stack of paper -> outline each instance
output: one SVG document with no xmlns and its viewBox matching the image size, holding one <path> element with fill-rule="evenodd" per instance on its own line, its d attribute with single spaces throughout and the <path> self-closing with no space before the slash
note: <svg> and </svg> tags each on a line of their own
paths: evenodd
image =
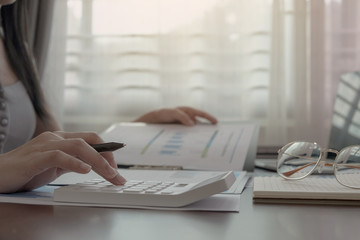
<svg viewBox="0 0 360 240">
<path fill-rule="evenodd" d="M 212 125 L 208 124 L 199 124 L 193 127 L 189 127 L 178 124 L 152 124 L 130 123 L 117 123 L 108 128 L 101 136 L 106 141 L 124 142 L 126 147 L 113 153 L 118 165 L 149 167 L 164 167 L 170 169 L 177 168 L 196 170 L 208 170 L 223 171 L 234 170 L 239 171 L 246 170 L 246 158 L 250 152 L 252 142 L 256 135 L 257 125 L 253 123 L 228 123 Z"/>
<path fill-rule="evenodd" d="M 254 202 L 264 202 L 287 203 L 305 203 L 328 204 L 341 204 L 360 205 L 360 189 L 355 189 L 344 186 L 337 182 L 334 176 L 310 176 L 301 180 L 286 180 L 277 176 L 272 176 L 268 177 L 255 177 L 254 182 L 253 196 Z"/>
</svg>

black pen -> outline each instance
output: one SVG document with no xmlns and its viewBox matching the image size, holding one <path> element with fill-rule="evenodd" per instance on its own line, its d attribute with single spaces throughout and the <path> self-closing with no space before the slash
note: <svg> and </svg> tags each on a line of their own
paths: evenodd
<svg viewBox="0 0 360 240">
<path fill-rule="evenodd" d="M 108 142 L 106 143 L 96 144 L 90 145 L 98 152 L 103 152 L 114 151 L 124 147 L 127 144 L 115 142 Z"/>
</svg>

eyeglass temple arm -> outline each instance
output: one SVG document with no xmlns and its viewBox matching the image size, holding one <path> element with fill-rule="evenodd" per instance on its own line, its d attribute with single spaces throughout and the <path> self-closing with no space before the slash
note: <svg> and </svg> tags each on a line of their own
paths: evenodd
<svg viewBox="0 0 360 240">
<path fill-rule="evenodd" d="M 316 163 L 316 161 L 309 163 L 299 168 L 291 170 L 292 171 L 285 172 L 281 174 L 287 177 L 289 177 L 299 171 L 303 169 Z M 328 164 L 331 165 L 332 167 L 332 164 Z"/>
<path fill-rule="evenodd" d="M 281 174 L 287 177 L 289 177 L 299 171 L 307 167 L 316 163 L 316 161 L 309 163 L 299 168 L 286 172 L 285 172 Z M 341 165 L 353 168 L 360 169 L 360 166 L 358 166 L 347 164 L 343 164 Z M 324 166 L 333 167 L 333 164 L 331 163 L 325 163 Z"/>
</svg>

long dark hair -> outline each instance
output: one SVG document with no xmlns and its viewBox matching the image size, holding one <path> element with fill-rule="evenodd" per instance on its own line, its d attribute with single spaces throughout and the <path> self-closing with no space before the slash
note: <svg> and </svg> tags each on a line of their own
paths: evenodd
<svg viewBox="0 0 360 240">
<path fill-rule="evenodd" d="M 10 64 L 17 77 L 23 84 L 31 100 L 37 115 L 40 119 L 45 120 L 49 116 L 46 110 L 44 96 L 40 86 L 40 81 L 35 62 L 35 58 L 33 57 L 32 50 L 28 43 L 27 32 L 27 4 L 32 1 L 23 0 L 19 0 L 13 4 L 2 6 L 1 9 L 1 17 L 4 33 L 4 42 Z"/>
</svg>

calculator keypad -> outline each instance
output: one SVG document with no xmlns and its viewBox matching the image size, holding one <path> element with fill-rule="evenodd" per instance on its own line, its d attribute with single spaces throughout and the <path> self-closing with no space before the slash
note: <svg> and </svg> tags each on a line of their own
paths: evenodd
<svg viewBox="0 0 360 240">
<path fill-rule="evenodd" d="M 148 181 L 142 181 L 132 180 L 127 182 L 123 185 L 119 186 L 116 186 L 104 180 L 100 179 L 94 179 L 89 181 L 69 186 L 75 190 L 79 190 L 100 191 L 104 192 L 125 193 L 132 193 L 155 194 L 171 194 L 175 192 L 169 188 L 176 185 L 174 182 Z"/>
</svg>

